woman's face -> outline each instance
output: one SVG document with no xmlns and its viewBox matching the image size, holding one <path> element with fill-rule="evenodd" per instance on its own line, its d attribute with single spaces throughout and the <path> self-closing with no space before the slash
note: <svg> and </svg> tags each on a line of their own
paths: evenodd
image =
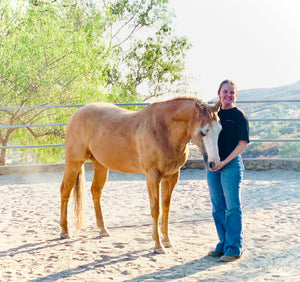
<svg viewBox="0 0 300 282">
<path fill-rule="evenodd" d="M 236 90 L 235 86 L 229 83 L 225 83 L 221 88 L 218 94 L 218 95 L 220 98 L 223 110 L 224 109 L 228 109 L 233 108 L 233 104 L 235 101 L 238 94 Z"/>
</svg>

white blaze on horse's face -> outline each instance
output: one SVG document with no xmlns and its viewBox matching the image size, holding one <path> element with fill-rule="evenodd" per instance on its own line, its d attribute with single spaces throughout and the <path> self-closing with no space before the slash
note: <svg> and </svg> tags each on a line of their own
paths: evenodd
<svg viewBox="0 0 300 282">
<path fill-rule="evenodd" d="M 210 169 L 214 169 L 220 162 L 218 147 L 218 139 L 222 126 L 216 121 L 212 121 L 211 124 L 207 123 L 203 128 L 196 128 L 194 135 L 199 134 L 202 136 L 202 140 L 204 144 L 208 159 L 207 164 Z"/>
</svg>

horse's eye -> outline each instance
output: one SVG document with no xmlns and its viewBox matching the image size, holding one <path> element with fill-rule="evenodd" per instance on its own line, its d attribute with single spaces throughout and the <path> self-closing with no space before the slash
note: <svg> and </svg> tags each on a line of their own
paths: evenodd
<svg viewBox="0 0 300 282">
<path fill-rule="evenodd" d="M 209 131 L 209 128 L 205 128 L 205 129 L 200 131 L 201 136 L 204 137 L 206 136 Z"/>
</svg>

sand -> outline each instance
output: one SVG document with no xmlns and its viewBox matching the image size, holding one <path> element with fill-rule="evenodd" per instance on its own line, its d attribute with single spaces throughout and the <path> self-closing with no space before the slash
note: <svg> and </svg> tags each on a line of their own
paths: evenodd
<svg viewBox="0 0 300 282">
<path fill-rule="evenodd" d="M 102 198 L 104 216 L 111 238 L 99 238 L 90 191 L 92 172 L 86 173 L 86 200 L 88 225 L 80 231 L 75 231 L 72 200 L 69 206 L 69 223 L 71 239 L 61 240 L 59 223 L 60 203 L 59 188 L 63 173 L 52 173 L 0 176 L 0 281 L 7 281 L 300 281 L 300 172 L 290 171 L 246 171 L 242 193 L 244 216 L 244 253 L 241 259 L 231 263 L 220 263 L 217 258 L 206 257 L 207 252 L 215 247 L 217 237 L 211 214 L 211 206 L 205 178 L 205 170 L 188 169 L 181 171 L 181 177 L 173 193 L 170 216 L 170 236 L 175 246 L 166 254 L 154 254 L 151 236 L 152 224 L 144 175 L 131 175 L 111 173 Z"/>
</svg>

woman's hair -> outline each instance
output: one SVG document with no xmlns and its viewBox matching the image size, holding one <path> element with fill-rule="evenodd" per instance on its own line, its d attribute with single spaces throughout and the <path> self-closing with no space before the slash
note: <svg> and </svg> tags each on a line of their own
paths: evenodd
<svg viewBox="0 0 300 282">
<path fill-rule="evenodd" d="M 221 89 L 223 85 L 228 83 L 234 86 L 234 87 L 237 92 L 237 86 L 236 85 L 232 80 L 226 79 L 227 80 L 222 81 L 220 85 L 219 84 L 218 94 L 219 94 Z"/>
</svg>

